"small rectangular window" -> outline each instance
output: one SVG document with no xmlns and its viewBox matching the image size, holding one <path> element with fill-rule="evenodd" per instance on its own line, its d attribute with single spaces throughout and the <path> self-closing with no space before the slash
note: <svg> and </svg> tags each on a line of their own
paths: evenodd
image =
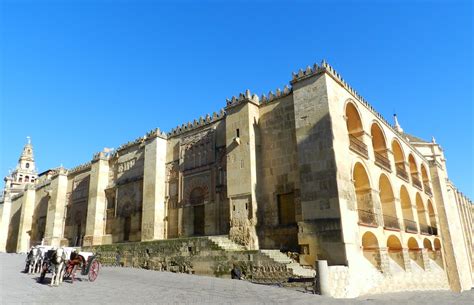
<svg viewBox="0 0 474 305">
<path fill-rule="evenodd" d="M 240 131 L 237 127 L 236 132 L 236 136 L 237 138 L 240 137 Z"/>
</svg>

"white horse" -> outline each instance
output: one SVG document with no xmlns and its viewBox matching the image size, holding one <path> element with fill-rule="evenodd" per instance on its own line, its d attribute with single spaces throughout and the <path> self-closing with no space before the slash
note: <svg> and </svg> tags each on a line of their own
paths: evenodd
<svg viewBox="0 0 474 305">
<path fill-rule="evenodd" d="M 76 249 L 72 247 L 61 247 L 56 250 L 51 259 L 52 269 L 52 275 L 51 286 L 59 286 L 63 281 L 65 271 L 67 263 L 70 259 L 72 251 L 76 251 Z"/>
<path fill-rule="evenodd" d="M 61 282 L 62 284 L 64 272 L 66 259 L 66 254 L 63 248 L 58 248 L 53 255 L 51 259 L 52 269 L 52 273 L 51 286 L 59 286 Z"/>
</svg>

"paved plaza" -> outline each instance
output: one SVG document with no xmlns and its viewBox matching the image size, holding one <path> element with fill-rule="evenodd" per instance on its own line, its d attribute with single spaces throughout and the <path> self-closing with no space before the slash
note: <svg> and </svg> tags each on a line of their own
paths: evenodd
<svg viewBox="0 0 474 305">
<path fill-rule="evenodd" d="M 258 285 L 243 281 L 230 280 L 183 274 L 151 271 L 138 269 L 103 267 L 96 282 L 91 283 L 84 277 L 79 276 L 80 280 L 73 284 L 66 282 L 59 287 L 49 287 L 49 274 L 45 284 L 37 283 L 38 275 L 30 275 L 22 273 L 25 255 L 0 253 L 0 296 L 1 304 L 177 304 L 331 304 L 385 304 L 392 305 L 399 304 L 408 305 L 431 304 L 448 305 L 474 304 L 474 290 L 460 294 L 447 291 L 413 292 L 368 296 L 355 299 L 333 299 L 316 295 L 270 286 Z"/>
</svg>

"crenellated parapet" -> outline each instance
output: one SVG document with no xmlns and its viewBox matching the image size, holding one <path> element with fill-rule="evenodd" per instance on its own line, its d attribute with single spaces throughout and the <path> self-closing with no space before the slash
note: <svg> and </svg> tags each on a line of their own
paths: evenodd
<svg viewBox="0 0 474 305">
<path fill-rule="evenodd" d="M 226 100 L 226 109 L 228 109 L 239 105 L 248 102 L 252 103 L 256 105 L 259 105 L 259 99 L 257 95 L 255 94 L 251 94 L 250 90 L 247 89 L 244 93 L 240 93 L 237 98 L 235 95 L 231 98 Z"/>
<path fill-rule="evenodd" d="M 69 175 L 73 174 L 87 170 L 89 170 L 91 166 L 91 161 L 84 163 L 70 169 L 68 172 Z"/>
<path fill-rule="evenodd" d="M 51 180 L 50 179 L 46 179 L 40 182 L 35 185 L 36 190 L 38 190 L 42 188 L 51 184 Z"/>
<path fill-rule="evenodd" d="M 159 137 L 163 139 L 167 139 L 167 134 L 159 129 L 160 128 L 156 128 L 149 131 L 143 136 L 138 137 L 134 140 L 128 142 L 121 145 L 116 149 L 112 152 L 110 154 L 111 157 L 116 157 L 119 152 L 134 146 L 142 144 L 148 140 L 154 138 Z"/>
<path fill-rule="evenodd" d="M 65 167 L 60 166 L 60 167 L 53 169 L 50 171 L 51 175 L 51 179 L 53 179 L 59 175 L 67 175 L 68 173 L 67 169 L 63 168 Z"/>
<path fill-rule="evenodd" d="M 313 67 L 308 66 L 305 70 L 300 69 L 296 74 L 294 71 L 291 83 L 292 84 L 310 77 L 316 75 L 326 72 L 328 74 L 334 79 L 370 110 L 375 116 L 387 124 L 388 126 L 393 127 L 380 113 L 376 111 L 373 107 L 367 100 L 348 84 L 338 72 L 330 65 L 324 60 L 323 60 L 320 65 L 314 64 Z"/>
<path fill-rule="evenodd" d="M 292 92 L 292 88 L 291 88 L 287 85 L 286 84 L 282 91 L 280 88 L 278 88 L 276 89 L 274 94 L 271 90 L 267 95 L 263 94 L 261 96 L 260 101 L 261 105 L 267 104 L 277 100 L 283 97 L 290 95 Z"/>
<path fill-rule="evenodd" d="M 160 128 L 155 128 L 146 133 L 145 136 L 146 140 L 152 139 L 158 137 L 163 139 L 167 139 L 167 134 L 159 129 Z"/>
<path fill-rule="evenodd" d="M 224 118 L 226 114 L 223 108 L 218 113 L 214 112 L 212 116 L 208 114 L 204 117 L 201 116 L 199 119 L 195 119 L 193 122 L 189 122 L 180 126 L 178 126 L 174 128 L 168 133 L 168 137 L 173 137 L 202 127 L 205 126 L 209 125 L 218 121 Z"/>
</svg>

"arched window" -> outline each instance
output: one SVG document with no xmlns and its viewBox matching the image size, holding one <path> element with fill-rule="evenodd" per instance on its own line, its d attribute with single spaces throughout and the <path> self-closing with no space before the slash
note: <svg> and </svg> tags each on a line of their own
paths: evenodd
<svg viewBox="0 0 474 305">
<path fill-rule="evenodd" d="M 29 176 L 25 176 L 25 182 L 29 182 Z"/>
<path fill-rule="evenodd" d="M 427 223 L 426 213 L 423 202 L 419 193 L 417 193 L 416 196 L 416 205 L 417 209 L 418 221 L 420 226 L 420 230 L 422 234 L 429 234 L 429 227 Z"/>
<path fill-rule="evenodd" d="M 444 266 L 442 256 L 442 248 L 440 240 L 437 238 L 435 238 L 433 243 L 434 251 L 430 257 L 432 259 L 442 268 L 444 268 Z"/>
<path fill-rule="evenodd" d="M 189 200 L 190 204 L 195 205 L 201 204 L 204 203 L 205 197 L 205 193 L 202 187 L 196 187 L 191 191 Z"/>
<path fill-rule="evenodd" d="M 353 176 L 354 186 L 356 194 L 357 205 L 359 216 L 359 223 L 373 226 L 377 226 L 376 218 L 374 213 L 370 182 L 367 173 L 365 169 L 361 163 L 356 163 L 355 167 L 354 165 Z"/>
<path fill-rule="evenodd" d="M 370 232 L 366 232 L 362 237 L 362 245 L 363 253 L 366 259 L 379 270 L 381 270 L 381 262 L 380 251 L 378 242 L 377 238 L 374 234 Z"/>
<path fill-rule="evenodd" d="M 394 235 L 390 235 L 388 239 L 387 240 L 387 245 L 388 255 L 390 259 L 397 263 L 402 269 L 406 269 L 405 268 L 402 245 L 399 238 Z"/>
<path fill-rule="evenodd" d="M 430 183 L 426 168 L 425 168 L 424 164 L 421 164 L 421 175 L 423 183 L 423 185 L 425 193 L 431 196 L 432 194 L 431 188 L 430 187 Z"/>
<path fill-rule="evenodd" d="M 415 160 L 412 154 L 409 154 L 408 160 L 410 168 L 410 173 L 413 185 L 421 189 L 422 187 L 421 183 L 419 179 L 419 175 L 417 165 Z"/>
<path fill-rule="evenodd" d="M 354 104 L 349 102 L 347 103 L 345 112 L 347 129 L 349 135 L 350 145 L 350 149 L 368 159 L 368 154 L 367 145 L 364 143 L 363 138 L 364 132 L 361 119 L 359 114 Z"/>
<path fill-rule="evenodd" d="M 431 241 L 429 239 L 425 238 L 423 241 L 423 247 L 429 251 L 433 251 L 433 249 Z"/>
<path fill-rule="evenodd" d="M 396 169 L 396 172 L 397 176 L 407 181 L 408 181 L 408 175 L 405 168 L 405 160 L 403 151 L 401 147 L 401 146 L 397 140 L 393 140 L 392 143 L 392 149 L 394 157 Z"/>
<path fill-rule="evenodd" d="M 382 130 L 377 123 L 373 123 L 371 127 L 372 144 L 375 158 L 375 163 L 385 169 L 390 170 L 390 162 L 388 158 L 387 148 L 385 138 Z"/>
<path fill-rule="evenodd" d="M 381 202 L 383 215 L 384 224 L 384 228 L 394 229 L 398 230 L 400 227 L 396 213 L 395 200 L 393 190 L 391 184 L 386 175 L 382 174 L 379 180 L 379 194 Z"/>
<path fill-rule="evenodd" d="M 402 214 L 404 218 L 405 230 L 407 232 L 414 233 L 418 233 L 418 230 L 416 222 L 415 222 L 413 213 L 412 208 L 411 201 L 406 188 L 405 186 L 402 186 L 400 192 L 400 199 L 402 211 Z"/>
<path fill-rule="evenodd" d="M 409 258 L 413 261 L 419 266 L 424 269 L 424 264 L 421 250 L 416 239 L 412 237 L 411 236 L 408 240 Z"/>
<path fill-rule="evenodd" d="M 430 233 L 433 235 L 438 235 L 437 225 L 435 212 L 434 211 L 433 206 L 430 200 L 428 200 L 427 203 L 428 211 L 430 222 Z"/>
</svg>

